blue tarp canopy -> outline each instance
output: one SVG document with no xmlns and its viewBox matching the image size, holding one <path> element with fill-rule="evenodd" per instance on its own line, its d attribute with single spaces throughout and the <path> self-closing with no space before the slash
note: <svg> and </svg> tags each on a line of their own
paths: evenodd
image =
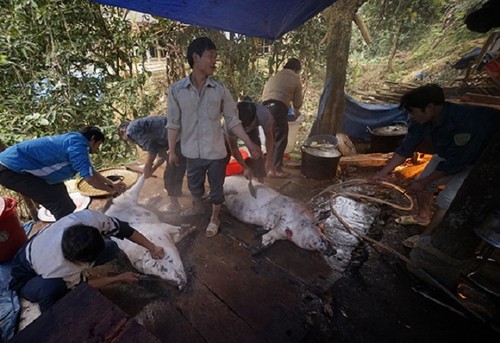
<svg viewBox="0 0 500 343">
<path fill-rule="evenodd" d="M 355 140 L 370 141 L 370 134 L 367 128 L 373 129 L 394 124 L 401 123 L 408 124 L 409 120 L 408 114 L 406 110 L 400 109 L 398 104 L 368 104 L 360 102 L 345 94 L 346 105 L 340 132 L 342 132 L 348 135 L 350 139 Z"/>
<path fill-rule="evenodd" d="M 336 0 L 90 0 L 99 3 L 124 8 L 202 27 L 231 32 L 267 39 L 276 39 L 304 23 L 334 3 Z M 367 127 L 374 128 L 398 122 L 404 122 L 408 120 L 408 116 L 406 112 L 399 109 L 397 105 L 381 104 L 377 105 L 363 104 L 346 95 L 346 106 L 341 131 L 347 134 L 353 139 L 366 140 L 370 138 Z"/>
<path fill-rule="evenodd" d="M 103 4 L 125 8 L 202 27 L 242 34 L 249 36 L 273 40 L 294 29 L 307 21 L 335 2 L 335 0 L 90 0 Z"/>
</svg>

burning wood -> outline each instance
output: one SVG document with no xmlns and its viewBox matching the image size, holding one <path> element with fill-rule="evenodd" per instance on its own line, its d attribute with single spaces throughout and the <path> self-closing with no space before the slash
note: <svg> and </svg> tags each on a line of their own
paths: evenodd
<svg viewBox="0 0 500 343">
<path fill-rule="evenodd" d="M 392 156 L 392 153 L 386 154 L 388 153 L 373 153 L 371 154 L 359 154 L 347 156 L 341 156 L 339 163 L 342 166 L 348 166 L 369 167 L 383 167 Z"/>
<path fill-rule="evenodd" d="M 410 162 L 402 165 L 395 168 L 395 173 L 407 179 L 413 178 L 420 174 L 426 166 L 430 159 L 431 159 L 432 155 L 428 154 L 417 154 L 416 158 Z"/>
</svg>

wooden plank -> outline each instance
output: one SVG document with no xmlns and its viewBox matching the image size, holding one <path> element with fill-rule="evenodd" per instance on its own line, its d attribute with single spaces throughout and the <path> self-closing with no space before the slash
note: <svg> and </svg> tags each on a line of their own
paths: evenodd
<svg viewBox="0 0 500 343">
<path fill-rule="evenodd" d="M 407 92 L 403 91 L 399 91 L 385 90 L 381 89 L 376 91 L 377 92 L 377 96 L 379 95 L 386 96 L 390 97 L 399 98 L 404 94 Z"/>
<path fill-rule="evenodd" d="M 185 318 L 184 314 L 168 300 L 164 299 L 160 299 L 148 305 L 135 317 L 136 320 L 143 324 L 148 331 L 153 333 L 159 338 L 161 342 L 181 342 L 198 343 L 206 342 L 205 338 L 197 330 L 187 318 Z"/>
<path fill-rule="evenodd" d="M 290 276 L 274 266 L 265 259 L 253 259 L 248 251 L 241 245 L 220 233 L 206 244 L 207 238 L 195 239 L 192 249 L 195 253 L 188 257 L 189 263 L 195 266 L 194 273 L 194 289 L 188 297 L 177 298 L 173 301 L 187 317 L 191 317 L 194 325 L 209 342 L 211 338 L 219 337 L 221 330 L 229 337 L 246 337 L 262 341 L 264 336 L 268 341 L 283 341 L 298 342 L 304 337 L 306 324 L 300 309 L 303 290 L 298 282 L 290 282 Z M 239 318 L 249 325 L 255 333 L 251 335 L 241 333 L 241 325 L 233 319 L 229 320 L 222 304 L 233 312 L 235 317 Z M 211 293 L 219 299 L 218 303 L 201 291 L 200 284 L 207 288 L 207 294 Z M 213 315 L 201 315 L 200 308 L 205 312 Z"/>
<path fill-rule="evenodd" d="M 479 102 L 468 101 L 464 101 L 457 99 L 447 99 L 447 101 L 458 104 L 466 104 L 478 106 L 489 107 L 495 109 L 500 110 L 500 105 L 491 104 L 487 103 Z"/>
<path fill-rule="evenodd" d="M 319 180 L 315 180 L 311 178 L 307 178 L 301 174 L 299 181 L 289 181 L 286 186 L 276 190 L 283 194 L 304 202 L 307 203 L 311 198 L 317 194 L 322 190 L 336 181 L 335 179 Z M 299 182 L 301 186 L 297 186 Z"/>
<path fill-rule="evenodd" d="M 182 312 L 170 302 L 171 298 L 180 296 L 183 292 L 162 280 L 152 281 L 148 281 L 144 280 L 134 284 L 116 283 L 103 288 L 101 291 L 109 300 L 116 304 L 120 304 L 121 309 L 136 320 L 163 342 L 177 342 L 180 338 L 187 342 L 204 342 L 205 340 L 191 323 L 183 316 Z M 134 271 L 125 254 L 120 254 L 117 259 L 105 265 L 92 268 L 92 275 L 96 277 L 104 275 L 109 271 L 115 272 Z M 182 247 L 186 252 L 191 249 L 187 244 Z M 182 242 L 189 242 L 189 238 L 188 240 Z"/>
<path fill-rule="evenodd" d="M 112 201 L 112 197 L 105 196 L 107 197 L 95 197 L 91 198 L 91 202 L 88 207 L 88 208 L 92 210 L 104 212 L 110 205 Z"/>
<path fill-rule="evenodd" d="M 99 291 L 86 284 L 82 284 L 69 293 L 13 338 L 10 342 L 34 342 L 38 341 L 46 343 L 51 342 L 125 342 L 159 342 L 159 340 L 128 316 L 120 309 L 103 296 Z"/>
<path fill-rule="evenodd" d="M 287 274 L 289 278 L 301 283 L 316 293 L 320 293 L 329 289 L 338 276 L 326 262 L 320 253 L 316 251 L 310 251 L 299 248 L 291 242 L 287 241 L 278 241 L 272 246 L 263 251 L 256 256 L 257 259 L 264 258 Z M 261 236 L 266 231 L 255 231 L 251 229 L 252 225 L 245 224 L 232 217 L 229 217 L 225 222 L 230 221 L 231 225 L 230 229 L 222 233 L 240 244 L 247 250 L 249 255 L 256 252 L 260 246 Z M 227 216 L 231 215 L 228 212 Z"/>
<path fill-rule="evenodd" d="M 342 156 L 339 161 L 340 166 L 350 165 L 352 166 L 369 167 L 375 167 L 384 166 L 392 155 L 392 153 L 386 154 L 388 153 L 373 153 L 369 154 L 359 154 L 348 156 Z"/>
<path fill-rule="evenodd" d="M 149 332 L 141 325 L 131 318 L 124 323 L 123 327 L 115 327 L 115 331 L 110 333 L 102 340 L 100 342 L 121 343 L 125 343 L 148 342 L 148 343 L 161 342 L 158 338 Z M 78 342 L 82 342 L 82 340 L 78 340 Z"/>
<path fill-rule="evenodd" d="M 460 98 L 462 101 L 480 103 L 495 105 L 500 105 L 500 96 L 496 96 L 483 94 L 471 93 L 466 93 Z"/>
<path fill-rule="evenodd" d="M 371 96 L 372 94 L 368 92 L 364 91 L 358 90 L 353 89 L 353 90 L 350 91 L 355 94 L 367 96 Z"/>
<path fill-rule="evenodd" d="M 389 103 L 393 103 L 395 104 L 399 103 L 400 97 L 390 96 L 383 95 L 379 94 L 373 94 L 373 97 L 379 102 Z"/>
<path fill-rule="evenodd" d="M 333 270 L 327 263 L 321 253 L 314 251 L 310 251 L 302 249 L 296 246 L 292 242 L 284 241 L 279 241 L 262 254 L 264 258 L 290 276 L 290 280 L 294 280 L 303 284 L 306 289 L 316 294 L 320 294 L 330 289 L 335 281 L 339 279 L 341 274 Z"/>
<path fill-rule="evenodd" d="M 386 81 L 384 82 L 392 87 L 402 88 L 413 89 L 419 87 L 419 85 L 411 83 L 395 82 L 390 81 Z"/>
<path fill-rule="evenodd" d="M 241 222 L 230 214 L 224 206 L 223 210 L 222 223 L 220 227 L 220 232 L 225 235 L 237 242 L 247 249 L 249 255 L 259 248 L 261 239 L 260 237 L 265 232 L 257 227 L 259 226 L 249 224 L 245 224 Z"/>
<path fill-rule="evenodd" d="M 220 240 L 224 235 L 222 230 L 232 230 L 223 217 L 219 235 L 211 239 L 206 238 L 202 229 L 193 233 L 177 244 L 179 252 L 183 257 L 183 261 L 189 280 L 187 288 L 184 292 L 175 295 L 170 301 L 171 303 L 190 325 L 205 341 L 220 342 L 232 342 L 237 337 L 242 337 L 242 342 L 263 341 L 259 333 L 226 304 L 224 299 L 207 287 L 204 280 L 200 280 L 198 270 L 206 267 L 207 262 L 212 260 L 212 250 L 230 250 L 233 245 L 239 246 L 244 249 L 239 241 L 234 242 L 228 238 Z M 182 331 L 172 332 L 171 341 L 183 340 L 184 335 Z M 217 277 L 220 271 L 216 267 L 211 270 L 211 277 Z M 207 225 L 196 222 L 197 227 L 203 228 Z M 200 245 L 206 247 L 200 250 Z M 237 292 L 237 289 L 231 290 Z"/>
<path fill-rule="evenodd" d="M 172 303 L 203 338 L 207 342 L 234 342 L 237 336 L 240 343 L 264 341 L 263 337 L 253 328 L 235 311 L 226 303 L 225 299 L 208 287 L 203 279 L 198 279 L 197 275 L 192 277 L 191 283 L 189 289 L 184 293 L 172 299 Z M 184 341 L 182 332 L 179 332 L 180 336 L 176 337 L 172 337 L 171 342 Z M 216 273 L 212 270 L 213 277 L 216 277 L 221 271 Z M 227 287 L 234 287 L 228 283 Z M 236 288 L 232 292 L 239 292 Z"/>
</svg>

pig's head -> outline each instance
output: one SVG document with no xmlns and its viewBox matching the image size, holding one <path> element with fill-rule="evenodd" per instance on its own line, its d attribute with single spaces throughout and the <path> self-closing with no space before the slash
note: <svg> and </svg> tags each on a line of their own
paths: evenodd
<svg viewBox="0 0 500 343">
<path fill-rule="evenodd" d="M 180 289 L 184 288 L 187 282 L 187 279 L 183 264 L 178 251 L 172 239 L 164 226 L 165 224 L 142 224 L 141 228 L 146 237 L 155 244 L 163 248 L 166 255 L 161 259 L 154 259 L 149 252 L 145 248 L 143 255 L 138 259 L 137 263 L 129 257 L 138 270 L 145 274 L 155 275 Z"/>
<path fill-rule="evenodd" d="M 181 260 L 176 250 L 176 254 L 172 254 L 166 251 L 164 258 L 158 260 L 154 259 L 150 256 L 149 252 L 147 253 L 148 257 L 144 259 L 143 264 L 141 269 L 144 274 L 154 275 L 159 277 L 164 280 L 171 285 L 177 287 L 180 291 L 184 288 L 187 283 L 187 277 Z"/>
<path fill-rule="evenodd" d="M 294 223 L 292 228 L 287 228 L 287 238 L 303 249 L 312 250 L 317 250 L 328 256 L 334 255 L 336 252 L 332 244 L 324 234 L 321 229 L 321 228 L 308 218 L 303 219 Z"/>
</svg>

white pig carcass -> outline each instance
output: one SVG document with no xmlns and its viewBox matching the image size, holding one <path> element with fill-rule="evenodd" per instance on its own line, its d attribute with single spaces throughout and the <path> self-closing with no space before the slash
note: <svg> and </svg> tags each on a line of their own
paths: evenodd
<svg viewBox="0 0 500 343">
<path fill-rule="evenodd" d="M 327 255 L 331 255 L 335 252 L 331 243 L 316 224 L 314 216 L 304 203 L 290 197 L 280 194 L 264 184 L 253 182 L 256 193 L 255 199 L 249 191 L 247 179 L 241 175 L 226 177 L 224 185 L 225 204 L 232 215 L 243 222 L 261 226 L 268 232 L 262 236 L 262 248 L 270 246 L 277 240 L 289 240 L 301 248 L 309 250 L 317 250 Z"/>
<path fill-rule="evenodd" d="M 140 176 L 134 186 L 118 197 L 114 199 L 111 205 L 105 214 L 127 222 L 135 229 L 141 233 L 156 245 L 163 247 L 165 254 L 163 259 L 153 259 L 150 254 L 145 248 L 127 240 L 113 239 L 126 254 L 135 268 L 141 273 L 158 276 L 173 285 L 181 289 L 186 285 L 187 279 L 183 264 L 180 256 L 175 244 L 179 241 L 186 235 L 191 232 L 193 228 L 184 228 L 180 226 L 174 226 L 166 223 L 162 223 L 155 213 L 138 204 L 138 197 L 144 183 L 144 176 Z"/>
</svg>

